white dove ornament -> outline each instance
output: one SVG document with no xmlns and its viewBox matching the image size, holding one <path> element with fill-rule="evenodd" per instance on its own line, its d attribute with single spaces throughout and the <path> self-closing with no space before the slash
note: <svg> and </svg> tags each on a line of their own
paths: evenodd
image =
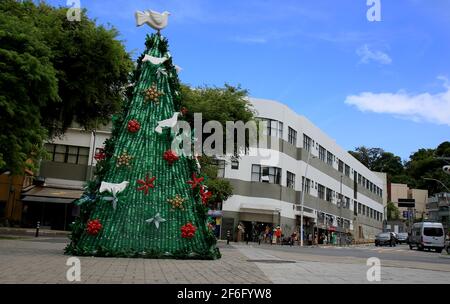
<svg viewBox="0 0 450 304">
<path fill-rule="evenodd" d="M 143 24 L 147 24 L 154 29 L 158 31 L 158 32 L 168 26 L 168 17 L 170 14 L 169 12 L 165 11 L 162 13 L 150 10 L 147 10 L 143 12 L 141 11 L 136 11 L 135 15 L 136 19 L 136 22 L 137 26 L 142 26 Z"/>
<path fill-rule="evenodd" d="M 176 125 L 179 112 L 175 112 L 173 116 L 170 118 L 165 120 L 159 121 L 157 126 L 155 129 L 156 132 L 160 134 L 162 133 L 162 128 L 165 127 L 172 128 Z"/>
<path fill-rule="evenodd" d="M 113 208 L 115 210 L 117 205 L 118 199 L 117 195 L 124 190 L 128 186 L 129 182 L 127 181 L 123 181 L 123 182 L 119 184 L 104 182 L 102 182 L 99 191 L 100 193 L 105 192 L 109 192 L 113 195 L 112 196 L 103 198 L 106 200 L 112 202 Z"/>
</svg>

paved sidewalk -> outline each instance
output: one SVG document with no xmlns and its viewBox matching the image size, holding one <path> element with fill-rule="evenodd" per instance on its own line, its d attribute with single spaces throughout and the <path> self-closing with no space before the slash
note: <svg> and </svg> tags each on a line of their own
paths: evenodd
<svg viewBox="0 0 450 304">
<path fill-rule="evenodd" d="M 159 260 L 141 259 L 80 257 L 81 265 L 81 283 L 180 283 L 217 284 L 274 283 L 319 283 L 323 284 L 338 283 L 369 283 L 366 274 L 368 267 L 365 259 L 346 256 L 337 257 L 322 256 L 298 252 L 289 252 L 249 245 L 237 244 L 229 245 L 219 242 L 223 258 L 213 261 L 179 260 Z M 0 239 L 0 283 L 69 283 L 66 278 L 66 273 L 70 266 L 65 265 L 69 257 L 62 254 L 67 240 L 63 238 L 39 237 L 41 238 Z M 436 264 L 401 261 L 382 261 L 381 283 L 450 283 L 450 264 Z"/>
<path fill-rule="evenodd" d="M 111 258 L 80 257 L 81 265 L 81 283 L 183 283 L 216 284 L 272 283 L 255 264 L 247 262 L 247 258 L 231 246 L 220 244 L 223 259 L 213 261 L 181 260 L 155 260 L 145 259 Z M 58 242 L 51 238 L 43 238 L 35 239 L 31 238 L 27 240 L 0 240 L 0 283 L 71 283 L 66 280 L 66 272 L 70 267 L 65 264 L 69 256 L 62 255 L 66 243 Z"/>
</svg>

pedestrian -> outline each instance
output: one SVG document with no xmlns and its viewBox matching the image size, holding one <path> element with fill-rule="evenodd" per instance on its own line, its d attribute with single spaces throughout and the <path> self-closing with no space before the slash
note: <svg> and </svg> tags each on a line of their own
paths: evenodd
<svg viewBox="0 0 450 304">
<path fill-rule="evenodd" d="M 308 245 L 312 245 L 312 235 L 313 234 L 309 233 L 308 238 Z"/>
<path fill-rule="evenodd" d="M 228 246 L 231 238 L 231 231 L 229 230 L 227 230 L 227 235 L 226 233 L 227 240 L 227 244 Z"/>
<path fill-rule="evenodd" d="M 291 236 L 290 243 L 291 248 L 294 244 L 295 239 L 296 235 L 294 231 Z"/>
<path fill-rule="evenodd" d="M 326 244 L 328 243 L 328 238 L 326 234 L 324 234 L 323 239 L 323 243 Z"/>
<path fill-rule="evenodd" d="M 258 237 L 258 244 L 261 245 L 261 241 L 262 241 L 264 237 L 264 233 L 262 232 L 261 232 Z"/>
<path fill-rule="evenodd" d="M 248 246 L 249 240 L 249 236 L 248 231 L 245 235 L 246 239 L 246 243 Z"/>
</svg>

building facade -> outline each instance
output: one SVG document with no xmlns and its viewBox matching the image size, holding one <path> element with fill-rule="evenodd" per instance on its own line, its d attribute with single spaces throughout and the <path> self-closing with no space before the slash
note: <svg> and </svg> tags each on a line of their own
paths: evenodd
<svg viewBox="0 0 450 304">
<path fill-rule="evenodd" d="M 247 237 L 253 238 L 267 227 L 280 226 L 285 235 L 300 231 L 301 200 L 304 196 L 304 236 L 307 240 L 310 234 L 316 235 L 327 234 L 329 241 L 333 234 L 351 233 L 355 240 L 371 240 L 382 230 L 384 208 L 383 201 L 385 180 L 383 176 L 371 171 L 343 149 L 332 139 L 304 117 L 297 114 L 283 104 L 274 101 L 250 98 L 259 119 L 267 121 L 267 148 L 258 147 L 259 153 L 247 153 L 236 160 L 222 161 L 222 176 L 231 182 L 234 194 L 223 205 L 222 231 L 221 236 L 225 236 L 228 230 L 235 232 L 238 225 L 245 227 Z"/>
<path fill-rule="evenodd" d="M 391 183 L 389 185 L 390 189 L 389 193 L 390 197 L 390 201 L 394 203 L 398 208 L 400 212 L 400 219 L 406 220 L 411 219 L 425 219 L 427 211 L 426 208 L 428 197 L 428 190 L 419 189 L 415 189 L 409 188 L 407 184 Z M 399 202 L 403 199 L 407 199 L 414 200 L 415 208 L 399 207 Z"/>
<path fill-rule="evenodd" d="M 450 232 L 450 193 L 439 193 L 429 198 L 426 207 L 429 220 L 439 222 L 443 224 L 445 231 Z"/>
</svg>

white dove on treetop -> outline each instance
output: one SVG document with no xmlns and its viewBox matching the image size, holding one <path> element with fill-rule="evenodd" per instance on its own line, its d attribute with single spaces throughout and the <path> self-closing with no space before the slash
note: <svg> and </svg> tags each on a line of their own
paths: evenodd
<svg viewBox="0 0 450 304">
<path fill-rule="evenodd" d="M 137 26 L 141 26 L 145 23 L 147 24 L 154 29 L 158 31 L 159 31 L 164 28 L 168 25 L 168 17 L 170 14 L 169 12 L 165 11 L 162 13 L 150 10 L 147 10 L 143 12 L 141 11 L 136 11 L 135 15 L 136 19 L 136 22 Z"/>
<path fill-rule="evenodd" d="M 163 127 L 167 127 L 171 128 L 175 126 L 177 122 L 177 117 L 178 119 L 179 112 L 175 112 L 171 118 L 165 120 L 159 121 L 157 126 L 155 129 L 156 132 L 161 134 L 162 133 L 162 129 Z"/>
</svg>

